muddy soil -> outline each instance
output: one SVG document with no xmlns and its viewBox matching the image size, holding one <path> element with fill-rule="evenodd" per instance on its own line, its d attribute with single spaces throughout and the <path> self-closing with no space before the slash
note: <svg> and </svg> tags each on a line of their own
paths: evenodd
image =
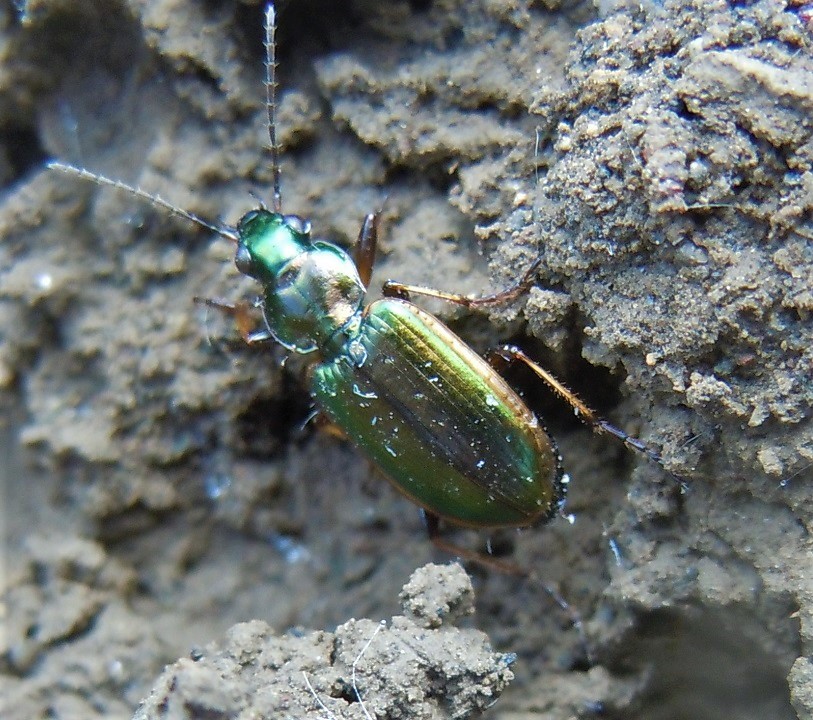
<svg viewBox="0 0 813 720">
<path fill-rule="evenodd" d="M 507 340 L 521 345 L 609 420 L 649 444 L 666 468 L 582 427 L 569 407 L 521 372 L 510 375 L 559 442 L 570 481 L 566 518 L 519 532 L 452 532 L 456 543 L 490 550 L 535 570 L 530 580 L 469 567 L 477 599 L 471 626 L 487 634 L 495 651 L 515 655 L 512 681 L 486 717 L 813 718 L 813 599 L 810 483 L 813 478 L 813 6 L 800 0 L 599 0 L 575 3 L 554 0 L 292 1 L 278 6 L 279 132 L 284 209 L 310 219 L 317 234 L 350 247 L 366 212 L 383 207 L 381 251 L 370 295 L 388 278 L 465 293 L 487 293 L 510 284 L 541 257 L 532 288 L 517 301 L 483 315 L 429 302 L 428 307 L 481 351 Z M 0 689 L 3 718 L 128 718 L 149 694 L 165 665 L 192 654 L 204 670 L 240 683 L 239 652 L 276 654 L 310 673 L 306 659 L 350 632 L 341 678 L 382 620 L 398 614 L 398 588 L 428 560 L 449 561 L 425 539 L 421 517 L 350 444 L 311 424 L 304 361 L 270 345 L 245 347 L 231 321 L 192 299 L 253 300 L 257 289 L 236 271 L 228 241 L 124 193 L 45 169 L 47 158 L 59 158 L 136 185 L 210 221 L 234 222 L 272 188 L 263 89 L 263 8 L 260 2 L 30 0 L 0 6 L 0 399 L 3 409 Z M 291 705 L 319 717 L 361 710 L 347 686 L 326 675 L 315 693 L 289 683 Z M 423 698 L 422 675 L 385 667 L 399 643 L 381 631 L 370 645 L 380 684 Z M 427 660 L 433 679 L 446 678 L 427 717 L 458 717 L 460 685 Z M 408 706 L 365 706 L 377 719 L 409 716 Z M 544 589 L 554 589 L 582 620 L 580 630 Z M 471 635 L 466 658 L 483 649 L 482 635 Z"/>
</svg>

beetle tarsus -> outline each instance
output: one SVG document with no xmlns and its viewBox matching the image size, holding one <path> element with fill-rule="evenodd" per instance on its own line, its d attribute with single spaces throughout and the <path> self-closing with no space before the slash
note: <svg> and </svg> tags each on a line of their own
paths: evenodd
<svg viewBox="0 0 813 720">
<path fill-rule="evenodd" d="M 529 579 L 538 583 L 543 590 L 568 618 L 572 626 L 578 633 L 584 654 L 588 667 L 593 667 L 595 664 L 595 656 L 585 630 L 583 619 L 578 610 L 571 605 L 567 601 L 555 587 L 539 578 L 536 572 L 529 573 Z"/>
</svg>

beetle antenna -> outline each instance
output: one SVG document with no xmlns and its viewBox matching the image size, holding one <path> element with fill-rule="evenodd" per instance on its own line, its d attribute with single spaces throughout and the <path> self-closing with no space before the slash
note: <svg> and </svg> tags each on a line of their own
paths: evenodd
<svg viewBox="0 0 813 720">
<path fill-rule="evenodd" d="M 117 180 L 95 173 L 83 168 L 58 161 L 49 161 L 46 167 L 90 181 L 98 185 L 111 187 L 128 193 L 138 198 L 160 207 L 174 215 L 180 217 L 211 231 L 235 243 L 239 240 L 236 229 L 223 225 L 215 225 L 190 212 L 183 209 L 165 200 L 156 194 L 149 193 L 136 186 L 132 186 Z"/>
<path fill-rule="evenodd" d="M 265 49 L 266 55 L 265 64 L 266 76 L 265 80 L 266 98 L 267 125 L 272 162 L 273 180 L 273 205 L 275 213 L 281 213 L 282 209 L 281 192 L 281 175 L 279 161 L 279 148 L 276 131 L 276 97 L 277 93 L 276 70 L 276 26 L 275 11 L 273 3 L 269 3 L 266 8 L 265 19 Z"/>
</svg>

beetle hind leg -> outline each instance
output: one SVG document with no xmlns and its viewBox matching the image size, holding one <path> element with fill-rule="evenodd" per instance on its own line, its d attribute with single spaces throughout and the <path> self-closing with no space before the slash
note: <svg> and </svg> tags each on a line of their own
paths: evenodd
<svg viewBox="0 0 813 720">
<path fill-rule="evenodd" d="M 486 568 L 506 574 L 526 577 L 530 574 L 526 569 L 515 563 L 495 558 L 460 546 L 444 538 L 440 529 L 440 517 L 426 510 L 422 511 L 424 517 L 429 538 L 436 547 L 444 552 L 478 564 Z"/>
<path fill-rule="evenodd" d="M 511 575 L 523 577 L 537 583 L 566 616 L 578 634 L 588 667 L 594 666 L 594 656 L 586 634 L 582 617 L 578 610 L 571 606 L 558 590 L 540 578 L 537 572 L 528 570 L 518 564 L 488 556 L 470 549 L 464 548 L 444 538 L 440 530 L 440 517 L 425 510 L 422 510 L 430 540 L 439 549 L 449 554 L 477 564 L 488 569 Z"/>
<path fill-rule="evenodd" d="M 550 373 L 530 358 L 521 350 L 514 346 L 507 345 L 490 352 L 487 357 L 488 361 L 498 372 L 517 361 L 526 365 L 560 397 L 570 405 L 579 419 L 592 428 L 595 432 L 612 436 L 623 442 L 626 447 L 645 456 L 663 468 L 684 487 L 686 481 L 665 467 L 664 460 L 660 454 L 641 440 L 629 434 L 602 418 L 588 406 L 573 392 L 559 381 Z"/>
</svg>

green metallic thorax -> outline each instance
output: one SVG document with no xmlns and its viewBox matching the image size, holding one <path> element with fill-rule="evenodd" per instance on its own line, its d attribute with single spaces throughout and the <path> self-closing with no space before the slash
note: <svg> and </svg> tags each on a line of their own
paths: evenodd
<svg viewBox="0 0 813 720">
<path fill-rule="evenodd" d="M 352 259 L 340 248 L 332 244 L 311 239 L 308 226 L 298 218 L 262 210 L 249 213 L 241 219 L 237 229 L 239 238 L 237 257 L 238 268 L 263 284 L 263 311 L 269 331 L 285 347 L 303 353 L 320 350 L 324 357 L 331 357 L 343 342 L 340 330 L 360 312 L 365 290 Z"/>
</svg>

